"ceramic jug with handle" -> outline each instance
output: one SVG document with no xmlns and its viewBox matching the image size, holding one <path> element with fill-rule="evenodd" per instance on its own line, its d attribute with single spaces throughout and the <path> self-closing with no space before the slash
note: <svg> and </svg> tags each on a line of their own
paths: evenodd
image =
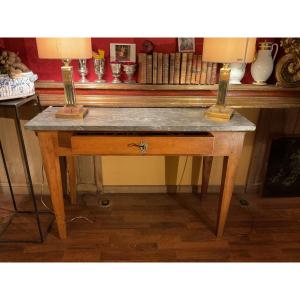
<svg viewBox="0 0 300 300">
<path fill-rule="evenodd" d="M 264 85 L 268 84 L 266 82 L 271 75 L 273 70 L 274 65 L 274 61 L 276 57 L 278 50 L 278 44 L 269 42 L 262 42 L 260 43 L 259 44 L 259 48 L 256 59 L 252 64 L 251 67 L 251 74 L 254 80 L 253 84 L 260 85 Z M 275 50 L 274 54 L 272 57 L 272 53 L 275 48 Z"/>
</svg>

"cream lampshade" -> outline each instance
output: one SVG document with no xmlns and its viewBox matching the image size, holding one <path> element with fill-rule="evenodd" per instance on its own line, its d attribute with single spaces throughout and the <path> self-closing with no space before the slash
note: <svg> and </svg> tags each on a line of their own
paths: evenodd
<svg viewBox="0 0 300 300">
<path fill-rule="evenodd" d="M 73 67 L 70 65 L 71 59 L 87 59 L 92 57 L 91 38 L 36 38 L 38 54 L 39 58 L 46 59 L 62 59 L 64 64 L 61 68 L 65 94 L 65 104 L 64 108 L 60 110 L 56 113 L 56 117 L 63 118 L 83 118 L 88 111 L 87 109 L 76 105 L 76 101 L 74 85 L 73 80 Z"/>
<path fill-rule="evenodd" d="M 203 53 L 203 61 L 211 62 L 226 63 L 232 63 L 236 62 L 243 63 L 247 63 L 252 62 L 255 54 L 256 38 L 204 38 Z"/>
<path fill-rule="evenodd" d="M 87 59 L 92 57 L 91 38 L 37 38 L 37 44 L 38 54 L 39 58 L 46 59 Z"/>
<path fill-rule="evenodd" d="M 256 38 L 204 38 L 203 50 L 202 59 L 207 62 L 212 62 L 223 63 L 223 67 L 220 69 L 219 86 L 218 91 L 217 104 L 209 108 L 206 113 L 206 117 L 225 119 L 230 119 L 233 111 L 232 109 L 226 107 L 225 102 L 229 79 L 230 75 L 230 71 L 229 64 L 237 62 L 238 63 L 248 63 L 253 61 L 255 53 Z"/>
</svg>

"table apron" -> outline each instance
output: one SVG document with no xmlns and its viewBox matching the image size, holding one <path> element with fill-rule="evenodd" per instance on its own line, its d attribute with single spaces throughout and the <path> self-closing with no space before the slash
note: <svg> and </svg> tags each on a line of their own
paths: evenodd
<svg viewBox="0 0 300 300">
<path fill-rule="evenodd" d="M 161 137 L 145 136 L 75 136 L 77 135 L 71 137 L 71 148 L 73 154 L 90 155 L 102 154 L 103 155 L 159 155 L 163 154 L 168 155 L 179 155 L 184 154 L 189 155 L 204 154 L 209 155 L 213 153 L 214 145 L 214 136 L 191 136 L 186 137 L 184 136 L 179 137 L 165 136 Z"/>
<path fill-rule="evenodd" d="M 91 135 L 84 135 L 73 132 L 53 132 L 55 137 L 56 151 L 56 156 L 91 155 L 104 155 L 112 156 L 116 155 L 133 156 L 153 156 L 184 155 L 197 156 L 201 155 L 208 156 L 227 156 L 234 152 L 234 141 L 237 136 L 244 136 L 244 132 L 211 132 L 204 135 L 161 136 L 143 135 L 103 135 L 99 134 Z"/>
</svg>

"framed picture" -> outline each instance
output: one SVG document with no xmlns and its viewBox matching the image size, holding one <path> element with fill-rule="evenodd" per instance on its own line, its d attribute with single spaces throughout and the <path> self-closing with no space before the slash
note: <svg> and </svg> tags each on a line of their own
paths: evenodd
<svg viewBox="0 0 300 300">
<path fill-rule="evenodd" d="M 124 44 L 110 43 L 110 61 L 112 62 L 116 61 L 121 62 L 135 62 L 136 60 L 136 45 L 134 44 Z"/>
<path fill-rule="evenodd" d="M 178 48 L 179 52 L 195 52 L 195 38 L 178 38 Z"/>
</svg>

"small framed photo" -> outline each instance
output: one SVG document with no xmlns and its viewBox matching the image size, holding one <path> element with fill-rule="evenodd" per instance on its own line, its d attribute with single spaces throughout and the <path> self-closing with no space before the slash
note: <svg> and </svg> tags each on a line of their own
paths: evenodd
<svg viewBox="0 0 300 300">
<path fill-rule="evenodd" d="M 179 52 L 195 52 L 195 38 L 178 38 L 178 48 Z"/>
<path fill-rule="evenodd" d="M 113 62 L 117 61 L 118 62 L 136 62 L 136 45 L 134 44 L 124 44 L 110 43 L 110 61 Z"/>
</svg>

